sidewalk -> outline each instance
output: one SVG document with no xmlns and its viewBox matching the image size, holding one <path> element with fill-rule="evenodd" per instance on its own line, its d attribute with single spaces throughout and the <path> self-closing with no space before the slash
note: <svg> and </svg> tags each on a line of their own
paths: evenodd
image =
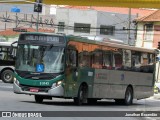
<svg viewBox="0 0 160 120">
<path fill-rule="evenodd" d="M 153 98 L 155 99 L 159 99 L 160 101 L 160 93 L 156 94 L 154 94 Z"/>
</svg>

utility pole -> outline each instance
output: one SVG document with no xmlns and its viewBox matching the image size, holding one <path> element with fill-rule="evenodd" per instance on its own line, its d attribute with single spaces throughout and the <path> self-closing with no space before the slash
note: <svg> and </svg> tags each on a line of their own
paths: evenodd
<svg viewBox="0 0 160 120">
<path fill-rule="evenodd" d="M 38 33 L 39 21 L 39 12 L 37 12 L 37 21 L 36 26 L 36 30 Z"/>
<path fill-rule="evenodd" d="M 127 44 L 130 45 L 130 39 L 131 41 L 130 35 L 130 31 L 131 19 L 131 8 L 129 8 L 128 15 L 128 39 Z"/>
<path fill-rule="evenodd" d="M 20 12 L 20 9 L 17 7 L 12 7 L 11 10 L 11 12 L 15 12 L 16 13 L 15 18 L 16 16 L 15 21 L 15 28 L 17 28 L 18 24 L 18 14 L 16 14 Z"/>
<path fill-rule="evenodd" d="M 17 11 L 16 14 L 16 21 L 15 28 L 17 28 L 18 24 L 18 20 Z"/>
</svg>

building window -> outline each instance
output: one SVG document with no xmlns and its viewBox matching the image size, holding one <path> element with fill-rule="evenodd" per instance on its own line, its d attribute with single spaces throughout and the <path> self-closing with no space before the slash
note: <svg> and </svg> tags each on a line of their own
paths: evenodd
<svg viewBox="0 0 160 120">
<path fill-rule="evenodd" d="M 64 22 L 59 22 L 58 25 L 58 32 L 64 32 L 64 28 L 65 24 Z"/>
<path fill-rule="evenodd" d="M 144 35 L 145 38 L 143 39 L 148 40 L 152 40 L 152 36 L 153 28 L 153 24 L 146 24 L 145 27 L 145 37 Z"/>
<path fill-rule="evenodd" d="M 100 28 L 100 34 L 107 35 L 113 35 L 115 31 L 115 26 L 109 26 L 101 25 Z"/>
<path fill-rule="evenodd" d="M 75 23 L 74 26 L 74 32 L 88 33 L 90 33 L 90 29 L 91 25 L 89 24 Z"/>
</svg>

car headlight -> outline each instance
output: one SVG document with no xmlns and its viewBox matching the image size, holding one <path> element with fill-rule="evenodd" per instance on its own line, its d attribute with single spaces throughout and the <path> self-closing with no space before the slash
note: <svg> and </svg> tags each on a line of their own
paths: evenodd
<svg viewBox="0 0 160 120">
<path fill-rule="evenodd" d="M 57 83 L 53 83 L 52 88 L 56 87 L 62 84 L 62 80 L 60 81 L 55 82 Z"/>
</svg>

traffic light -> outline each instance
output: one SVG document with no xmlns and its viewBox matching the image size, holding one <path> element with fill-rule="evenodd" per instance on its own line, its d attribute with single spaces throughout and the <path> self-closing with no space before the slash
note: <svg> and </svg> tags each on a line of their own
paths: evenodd
<svg viewBox="0 0 160 120">
<path fill-rule="evenodd" d="M 160 42 L 158 42 L 158 45 L 157 49 L 160 49 Z"/>
<path fill-rule="evenodd" d="M 34 12 L 42 12 L 42 0 L 35 0 L 34 7 Z"/>
</svg>

